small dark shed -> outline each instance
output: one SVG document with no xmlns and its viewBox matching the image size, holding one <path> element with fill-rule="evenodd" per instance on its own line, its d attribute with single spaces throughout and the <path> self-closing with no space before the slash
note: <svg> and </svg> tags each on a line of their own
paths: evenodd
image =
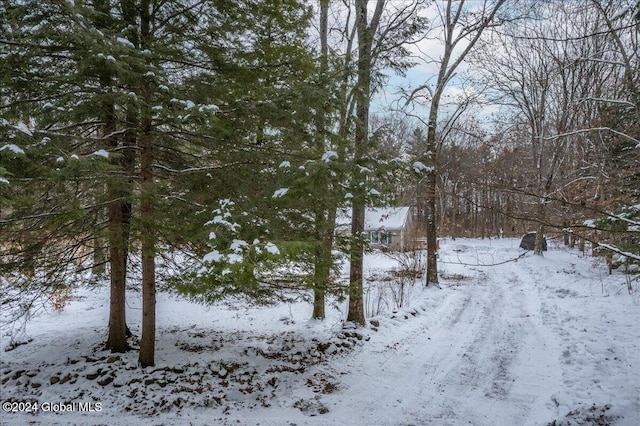
<svg viewBox="0 0 640 426">
<path fill-rule="evenodd" d="M 536 232 L 532 232 L 525 234 L 522 238 L 520 246 L 520 248 L 527 250 L 534 250 L 536 237 L 537 233 Z M 547 245 L 546 238 L 543 238 L 543 251 L 547 251 Z"/>
</svg>

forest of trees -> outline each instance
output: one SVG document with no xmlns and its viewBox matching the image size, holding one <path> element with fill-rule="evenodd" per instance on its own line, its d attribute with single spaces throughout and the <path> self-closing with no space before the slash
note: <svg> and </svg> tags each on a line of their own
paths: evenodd
<svg viewBox="0 0 640 426">
<path fill-rule="evenodd" d="M 640 2 L 636 0 L 488 0 L 484 1 L 296 0 L 5 0 L 0 5 L 0 303 L 11 321 L 26 319 L 38 301 L 75 287 L 109 281 L 110 314 L 105 326 L 105 345 L 115 353 L 131 350 L 125 310 L 127 290 L 142 292 L 143 304 L 139 362 L 143 366 L 154 365 L 156 291 L 172 291 L 206 304 L 237 295 L 268 303 L 285 296 L 290 288 L 270 276 L 275 267 L 293 263 L 308 271 L 291 286 L 309 292 L 315 318 L 324 319 L 326 294 L 343 294 L 349 298 L 348 321 L 365 325 L 362 295 L 365 206 L 412 205 L 428 245 L 425 285 L 437 284 L 437 236 L 468 237 L 518 236 L 536 229 L 540 254 L 543 234 L 563 237 L 565 244 L 591 242 L 608 256 L 624 254 L 629 261 L 640 261 Z M 333 238 L 337 208 L 352 208 L 352 236 L 347 242 Z M 336 247 L 352 261 L 348 289 L 336 283 L 332 277 Z M 397 76 L 415 75 L 416 68 L 430 70 L 404 87 L 392 87 Z M 398 93 L 397 101 L 382 106 L 378 93 Z"/>
</svg>

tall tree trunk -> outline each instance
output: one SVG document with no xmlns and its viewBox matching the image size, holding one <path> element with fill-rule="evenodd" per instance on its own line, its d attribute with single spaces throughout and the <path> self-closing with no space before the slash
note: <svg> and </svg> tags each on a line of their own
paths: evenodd
<svg viewBox="0 0 640 426">
<path fill-rule="evenodd" d="M 314 262 L 314 298 L 312 318 L 323 320 L 325 316 L 325 299 L 326 289 L 329 282 L 332 261 L 331 252 L 333 241 L 333 235 L 335 223 L 335 209 L 331 208 L 330 193 L 327 187 L 327 174 L 322 180 L 325 184 L 320 190 L 322 194 L 321 205 L 315 215 L 315 220 L 317 239 L 317 247 Z M 328 56 L 328 16 L 329 0 L 320 0 L 320 41 L 321 45 L 320 68 L 320 79 L 324 89 L 327 88 Z M 326 119 L 324 111 L 320 109 L 317 116 L 317 121 L 320 151 L 324 151 L 326 143 Z"/>
<path fill-rule="evenodd" d="M 114 352 L 126 352 L 129 348 L 127 341 L 126 310 L 126 300 L 125 296 L 126 284 L 126 267 L 123 263 L 123 254 L 126 243 L 123 239 L 123 219 L 121 205 L 123 197 L 123 191 L 126 184 L 122 175 L 117 175 L 107 181 L 106 186 L 107 197 L 110 202 L 107 209 L 107 239 L 110 270 L 110 295 L 108 333 L 106 344 L 106 348 Z M 119 140 L 116 135 L 117 121 L 114 101 L 110 95 L 114 84 L 112 73 L 107 70 L 100 70 L 100 82 L 103 98 L 101 107 L 102 135 L 108 145 L 110 150 L 114 151 L 118 149 Z M 94 0 L 94 7 L 97 13 L 94 24 L 99 29 L 107 29 L 111 24 L 111 8 L 109 2 L 105 0 Z M 118 173 L 122 173 L 122 164 L 116 156 L 112 156 L 109 161 Z M 101 248 L 98 240 L 96 238 L 93 256 L 100 257 Z"/>
<path fill-rule="evenodd" d="M 445 11 L 440 10 L 443 21 L 444 51 L 441 59 L 437 80 L 433 91 L 427 123 L 428 127 L 426 145 L 428 158 L 431 168 L 426 177 L 427 213 L 426 235 L 427 239 L 427 260 L 426 285 L 438 283 L 437 260 L 437 227 L 435 206 L 437 194 L 436 190 L 437 174 L 437 156 L 443 141 L 437 139 L 437 130 L 439 106 L 443 92 L 460 64 L 473 48 L 485 29 L 491 24 L 497 12 L 507 0 L 498 0 L 481 14 L 477 16 L 477 20 L 471 23 L 461 21 L 462 17 L 466 15 L 462 10 L 465 6 L 464 2 L 457 2 L 453 0 L 448 0 L 444 5 Z M 455 57 L 454 50 L 462 39 L 466 39 L 466 48 Z M 471 27 L 476 27 L 472 32 L 465 31 Z"/>
<path fill-rule="evenodd" d="M 124 195 L 123 186 L 129 185 L 125 177 L 110 179 L 107 183 L 107 194 L 111 202 L 108 208 L 108 232 L 110 275 L 110 300 L 109 329 L 106 347 L 114 352 L 124 352 L 130 349 L 126 340 L 129 333 L 126 323 L 126 278 L 127 274 L 126 259 L 128 240 L 125 240 L 126 228 L 123 215 L 122 200 Z M 115 163 L 121 167 L 120 161 L 116 158 Z M 116 142 L 114 148 L 118 146 Z"/>
<path fill-rule="evenodd" d="M 121 214 L 122 249 L 120 254 L 122 258 L 120 261 L 122 264 L 122 280 L 126 283 L 128 272 L 128 261 L 131 233 L 131 220 L 133 212 L 133 204 L 132 202 L 135 168 L 137 161 L 137 154 L 136 150 L 137 140 L 137 129 L 139 125 L 139 114 L 136 102 L 129 102 L 126 108 L 125 127 L 125 131 L 122 137 L 122 145 L 119 152 L 120 156 L 120 165 L 126 180 L 122 188 L 120 204 Z M 128 25 L 127 39 L 138 48 L 140 44 L 137 32 L 135 29 L 137 25 L 134 0 L 121 0 L 122 17 Z M 132 335 L 128 327 L 125 325 L 127 338 Z"/>
<path fill-rule="evenodd" d="M 435 190 L 436 174 L 435 170 L 427 171 L 427 175 L 425 180 L 426 186 L 426 197 L 425 201 L 426 211 L 426 231 L 427 253 L 427 264 L 426 285 L 438 283 L 437 262 L 437 227 L 436 223 Z"/>
<path fill-rule="evenodd" d="M 156 303 L 155 260 L 156 249 L 153 225 L 155 210 L 152 167 L 153 161 L 153 137 L 147 129 L 141 138 L 141 171 L 142 183 L 141 194 L 142 198 L 140 215 L 142 226 L 142 296 L 143 300 L 142 309 L 142 328 L 139 357 L 139 362 L 142 367 L 155 365 L 154 357 L 155 351 Z M 148 119 L 143 119 L 144 123 Z"/>
<path fill-rule="evenodd" d="M 155 362 L 156 308 L 156 292 L 155 269 L 156 242 L 154 226 L 155 209 L 153 164 L 154 156 L 154 137 L 152 133 L 151 90 L 146 83 L 142 83 L 142 97 L 143 101 L 141 117 L 140 157 L 141 189 L 141 204 L 140 217 L 142 228 L 141 248 L 142 252 L 142 296 L 143 300 L 142 325 L 139 358 L 139 362 L 142 367 L 153 366 Z M 140 8 L 141 48 L 146 49 L 150 44 L 150 0 L 142 0 Z"/>
<path fill-rule="evenodd" d="M 363 160 L 368 143 L 370 96 L 371 75 L 372 61 L 371 53 L 373 38 L 384 4 L 384 0 L 378 0 L 372 22 L 368 26 L 367 17 L 367 0 L 356 0 L 356 23 L 358 38 L 357 84 L 357 98 L 354 152 L 352 214 L 352 225 L 351 229 L 352 239 L 350 253 L 349 305 L 348 309 L 347 320 L 361 325 L 365 325 L 365 319 L 363 295 L 363 276 L 364 230 L 366 192 L 363 184 L 365 177 L 361 171 L 359 163 Z"/>
<path fill-rule="evenodd" d="M 127 341 L 126 312 L 126 301 L 125 297 L 126 287 L 126 283 L 125 279 L 126 269 L 123 263 L 122 218 L 122 212 L 119 202 L 115 201 L 108 206 L 109 259 L 110 261 L 110 303 L 108 333 L 106 347 L 113 352 L 126 352 L 129 348 Z M 117 197 L 121 194 L 113 188 L 113 184 L 109 184 L 108 195 Z"/>
<path fill-rule="evenodd" d="M 427 268 L 425 285 L 434 284 L 438 284 L 437 257 L 437 221 L 436 212 L 437 182 L 436 157 L 438 149 L 438 145 L 436 131 L 441 90 L 437 89 L 433 96 L 430 109 L 426 144 L 427 148 L 427 152 L 425 160 L 430 167 L 426 174 L 425 181 L 426 211 Z"/>
<path fill-rule="evenodd" d="M 126 186 L 126 177 L 120 176 L 107 180 L 107 195 L 110 202 L 107 211 L 109 257 L 110 271 L 110 296 L 108 334 L 106 347 L 113 352 L 126 352 L 129 348 L 127 341 L 126 310 L 126 265 L 124 261 L 127 242 L 123 237 L 123 231 L 124 227 L 122 209 L 123 192 Z M 107 141 L 111 150 L 117 150 L 119 142 L 116 134 L 116 118 L 114 101 L 107 96 L 102 104 L 103 126 L 103 136 Z M 112 74 L 106 70 L 101 77 L 101 86 L 105 92 L 110 91 L 112 84 Z M 108 161 L 122 171 L 122 164 L 119 158 L 112 156 Z M 108 6 L 96 2 L 96 6 L 107 7 L 102 13 L 110 13 Z"/>
</svg>

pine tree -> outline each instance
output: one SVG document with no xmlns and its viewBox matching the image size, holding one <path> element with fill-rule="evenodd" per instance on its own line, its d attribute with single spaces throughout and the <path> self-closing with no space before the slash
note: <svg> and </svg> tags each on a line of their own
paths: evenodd
<svg viewBox="0 0 640 426">
<path fill-rule="evenodd" d="M 90 19 L 100 20 L 99 13 L 66 3 L 55 4 L 36 2 L 8 2 L 2 11 L 8 23 L 3 28 L 3 67 L 2 102 L 9 127 L 14 123 L 32 138 L 24 159 L 33 167 L 20 167 L 20 176 L 8 170 L 16 180 L 15 185 L 22 195 L 14 197 L 8 211 L 5 246 L 16 261 L 8 266 L 19 272 L 19 266 L 34 262 L 41 266 L 29 280 L 31 289 L 48 292 L 72 282 L 74 264 L 83 269 L 89 263 L 92 248 L 104 230 L 102 211 L 105 199 L 98 182 L 105 182 L 114 170 L 104 158 L 110 155 L 99 130 L 100 118 L 94 113 L 118 95 L 111 93 L 103 95 L 100 86 L 100 69 L 108 58 L 93 55 L 93 51 L 100 45 L 103 34 L 94 29 Z M 56 259 L 56 265 L 39 259 Z M 37 233 L 24 231 L 37 228 Z M 80 10 L 89 18 L 85 19 Z"/>
<path fill-rule="evenodd" d="M 320 102 L 320 93 L 313 81 L 314 68 L 312 55 L 306 43 L 306 30 L 310 16 L 309 9 L 295 1 L 277 3 L 241 2 L 221 8 L 216 18 L 229 29 L 218 47 L 214 42 L 206 52 L 217 68 L 217 73 L 199 77 L 195 83 L 200 93 L 223 87 L 220 97 L 226 101 L 217 117 L 215 134 L 220 140 L 213 149 L 216 163 L 229 165 L 210 170 L 205 184 L 213 196 L 200 201 L 210 209 L 201 215 L 205 232 L 199 252 L 206 267 L 203 271 L 199 262 L 194 263 L 192 273 L 184 276 L 176 283 L 177 289 L 197 300 L 208 302 L 229 295 L 245 294 L 265 301 L 271 292 L 259 279 L 259 269 L 272 260 L 276 251 L 274 242 L 287 245 L 284 241 L 299 236 L 290 220 L 290 212 L 303 206 L 293 201 L 291 208 L 282 204 L 283 199 L 273 196 L 276 191 L 292 183 L 291 169 L 305 162 L 314 138 L 309 131 L 314 119 L 313 106 Z M 242 35 L 247 27 L 255 27 L 254 37 L 248 40 Z M 216 56 L 224 51 L 224 62 Z"/>
</svg>

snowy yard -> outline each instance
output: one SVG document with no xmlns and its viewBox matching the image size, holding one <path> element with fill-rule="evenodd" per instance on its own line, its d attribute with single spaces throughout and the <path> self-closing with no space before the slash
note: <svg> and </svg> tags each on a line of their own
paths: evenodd
<svg viewBox="0 0 640 426">
<path fill-rule="evenodd" d="M 332 302 L 326 322 L 310 321 L 311 305 L 300 302 L 270 308 L 219 304 L 208 308 L 161 294 L 158 306 L 158 337 L 155 367 L 141 370 L 136 366 L 137 352 L 116 355 L 103 351 L 108 313 L 108 289 L 79 290 L 61 313 L 50 309 L 32 320 L 19 337 L 29 342 L 6 352 L 14 327 L 2 328 L 1 377 L 3 402 L 16 402 L 15 407 L 39 409 L 32 413 L 1 413 L 2 425 L 43 424 L 264 425 L 640 425 L 640 293 L 628 294 L 623 274 L 608 275 L 605 261 L 552 245 L 542 258 L 529 253 L 517 261 L 504 262 L 522 255 L 518 240 L 443 240 L 440 252 L 441 289 L 414 286 L 405 300 L 407 306 L 393 312 L 383 307 L 394 305 L 369 296 L 366 302 L 373 325 L 366 329 L 344 329 L 342 322 L 347 310 L 343 303 Z M 365 274 L 380 280 L 394 263 L 377 253 L 366 258 Z M 130 293 L 128 319 L 135 335 L 139 333 L 140 295 Z M 381 280 L 380 286 L 394 282 Z"/>
</svg>

